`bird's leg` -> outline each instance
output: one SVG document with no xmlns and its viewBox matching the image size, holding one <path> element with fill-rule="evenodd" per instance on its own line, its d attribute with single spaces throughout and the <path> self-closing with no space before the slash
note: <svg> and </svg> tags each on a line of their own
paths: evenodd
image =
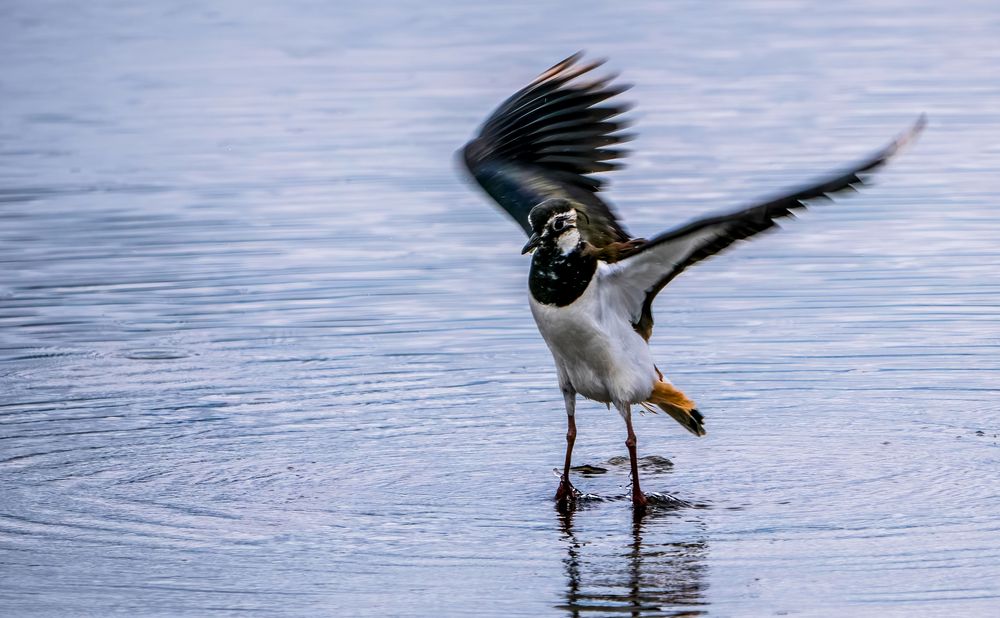
<svg viewBox="0 0 1000 618">
<path fill-rule="evenodd" d="M 636 447 L 637 441 L 632 425 L 630 410 L 627 406 L 620 409 L 625 420 L 627 431 L 627 436 L 626 445 L 629 451 L 632 480 L 632 494 L 633 504 L 636 509 L 645 509 L 647 500 L 640 488 L 637 460 L 637 451 Z"/>
<path fill-rule="evenodd" d="M 564 400 L 566 405 L 567 419 L 566 449 L 564 467 L 559 487 L 556 494 L 555 499 L 558 503 L 563 504 L 567 503 L 575 498 L 575 489 L 570 482 L 569 475 L 571 464 L 571 457 L 576 435 L 575 414 L 575 393 L 571 388 L 563 387 Z"/>
<path fill-rule="evenodd" d="M 571 456 L 576 434 L 575 419 L 572 415 L 568 417 L 568 427 L 566 437 L 567 442 L 564 469 L 555 498 L 558 503 L 567 502 L 575 499 L 575 489 L 572 485 L 569 478 L 569 472 L 571 464 Z"/>
</svg>

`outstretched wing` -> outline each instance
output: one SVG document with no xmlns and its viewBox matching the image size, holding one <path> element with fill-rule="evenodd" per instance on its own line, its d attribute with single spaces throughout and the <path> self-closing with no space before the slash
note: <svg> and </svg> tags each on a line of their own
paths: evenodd
<svg viewBox="0 0 1000 618">
<path fill-rule="evenodd" d="M 695 221 L 675 230 L 666 232 L 641 245 L 628 257 L 609 266 L 609 274 L 617 281 L 616 290 L 623 295 L 633 317 L 633 323 L 637 331 L 648 340 L 653 324 L 651 305 L 657 293 L 687 267 L 718 253 L 737 241 L 746 239 L 777 226 L 776 219 L 793 215 L 793 211 L 805 208 L 808 201 L 820 198 L 828 198 L 833 194 L 864 184 L 868 175 L 883 165 L 919 134 L 927 121 L 922 115 L 911 128 L 886 147 L 849 169 L 809 186 L 754 206 L 723 215 Z"/>
<path fill-rule="evenodd" d="M 579 203 L 589 223 L 584 233 L 590 243 L 600 248 L 612 242 L 628 241 L 629 237 L 609 205 L 598 197 L 603 182 L 590 174 L 614 170 L 620 166 L 608 161 L 623 157 L 627 152 L 613 147 L 631 138 L 619 132 L 626 123 L 613 119 L 628 109 L 625 105 L 602 103 L 626 90 L 628 86 L 612 86 L 613 75 L 586 81 L 581 78 L 603 62 L 579 64 L 579 53 L 555 65 L 500 105 L 483 125 L 478 136 L 463 148 L 464 161 L 475 180 L 530 235 L 532 230 L 527 215 L 534 206 L 549 198 L 567 198 Z"/>
</svg>

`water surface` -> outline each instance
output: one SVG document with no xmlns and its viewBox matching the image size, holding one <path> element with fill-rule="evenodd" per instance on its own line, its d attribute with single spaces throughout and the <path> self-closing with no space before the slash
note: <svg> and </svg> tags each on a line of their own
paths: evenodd
<svg viewBox="0 0 1000 618">
<path fill-rule="evenodd" d="M 0 8 L 0 491 L 0 605 L 4 615 L 492 615 L 989 615 L 1000 603 L 1000 498 L 996 478 L 1000 424 L 1000 132 L 1000 18 L 991 3 L 669 3 L 445 4 L 369 3 L 350 8 L 319 2 L 141 4 L 108 2 L 9 2 Z M 813 209 L 777 233 L 691 269 L 660 296 L 652 345 L 660 366 L 706 412 L 708 436 L 697 441 L 661 414 L 636 420 L 646 490 L 672 494 L 693 505 L 631 518 L 622 420 L 597 404 L 580 403 L 575 463 L 605 470 L 574 475 L 578 488 L 599 496 L 566 517 L 553 509 L 565 422 L 551 361 L 527 311 L 522 233 L 461 180 L 452 156 L 491 108 L 541 69 L 581 47 L 606 56 L 634 87 L 639 136 L 628 169 L 614 176 L 611 195 L 634 233 L 645 235 L 806 180 L 879 147 L 924 111 L 932 121 L 921 141 L 861 194 Z"/>
</svg>

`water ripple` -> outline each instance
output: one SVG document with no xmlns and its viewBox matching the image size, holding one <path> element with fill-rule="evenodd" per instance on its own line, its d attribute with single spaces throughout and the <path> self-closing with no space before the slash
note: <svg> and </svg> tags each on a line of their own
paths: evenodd
<svg viewBox="0 0 1000 618">
<path fill-rule="evenodd" d="M 561 6 L 453 5 L 427 15 L 407 6 L 290 4 L 149 7 L 90 2 L 68 11 L 32 2 L 2 7 L 0 150 L 0 567 L 4 615 L 211 614 L 490 615 L 838 615 L 988 615 L 1000 597 L 997 467 L 1000 355 L 997 147 L 996 23 L 978 2 L 910 6 L 747 3 L 709 9 L 699 3 Z M 920 143 L 860 195 L 811 209 L 800 221 L 679 277 L 660 297 L 653 353 L 672 380 L 694 397 L 707 417 L 708 437 L 694 441 L 660 414 L 637 419 L 644 488 L 665 503 L 634 520 L 622 422 L 601 406 L 580 403 L 574 482 L 584 496 L 569 514 L 552 508 L 566 422 L 547 351 L 530 319 L 518 232 L 455 176 L 454 152 L 498 98 L 549 60 L 584 46 L 612 55 L 642 106 L 636 155 L 614 181 L 614 197 L 633 231 L 642 235 L 794 185 L 875 148 L 923 110 L 932 121 Z"/>
</svg>

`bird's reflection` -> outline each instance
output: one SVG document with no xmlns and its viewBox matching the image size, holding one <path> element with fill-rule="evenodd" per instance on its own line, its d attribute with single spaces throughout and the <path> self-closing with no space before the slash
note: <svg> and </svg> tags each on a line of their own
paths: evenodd
<svg viewBox="0 0 1000 618">
<path fill-rule="evenodd" d="M 567 579 L 566 603 L 561 606 L 572 617 L 600 614 L 643 616 L 699 616 L 706 612 L 705 600 L 707 544 L 701 539 L 667 542 L 653 538 L 652 531 L 663 532 L 671 523 L 668 510 L 653 509 L 633 519 L 630 535 L 625 534 L 609 543 L 605 533 L 591 541 L 574 529 L 574 517 L 589 510 L 585 505 L 558 512 L 567 550 L 565 564 Z"/>
</svg>

